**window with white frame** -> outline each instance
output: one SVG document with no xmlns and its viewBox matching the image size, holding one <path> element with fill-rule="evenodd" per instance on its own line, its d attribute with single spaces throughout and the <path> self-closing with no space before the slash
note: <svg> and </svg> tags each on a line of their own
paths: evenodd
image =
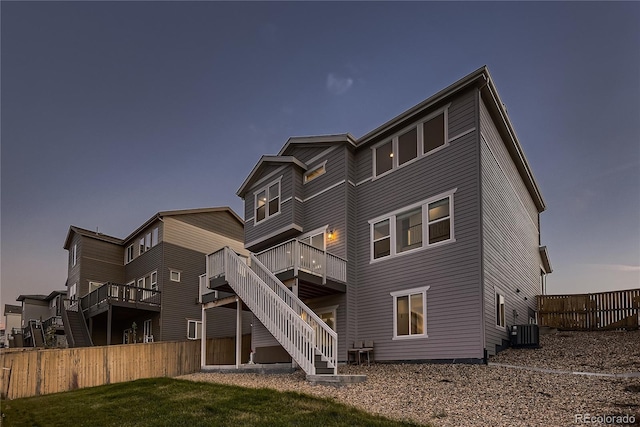
<svg viewBox="0 0 640 427">
<path fill-rule="evenodd" d="M 192 340 L 199 339 L 202 337 L 202 321 L 194 320 L 188 320 L 187 331 L 187 338 Z"/>
<path fill-rule="evenodd" d="M 274 215 L 280 212 L 280 180 L 278 180 L 261 189 L 254 193 L 255 211 L 255 223 L 265 220 Z"/>
<path fill-rule="evenodd" d="M 390 138 L 373 147 L 374 176 L 380 176 L 394 169 L 401 167 L 415 159 L 425 156 L 448 144 L 447 135 L 447 106 L 431 114 L 417 124 L 402 130 Z"/>
<path fill-rule="evenodd" d="M 398 255 L 415 250 L 454 240 L 453 219 L 453 194 L 456 189 L 391 213 L 370 221 L 371 233 L 371 259 L 375 260 Z"/>
<path fill-rule="evenodd" d="M 505 328 L 506 326 L 505 298 L 504 295 L 500 291 L 496 291 L 495 296 L 496 320 L 496 326 L 501 328 Z"/>
<path fill-rule="evenodd" d="M 139 249 L 139 250 L 138 254 L 141 255 L 144 253 L 145 245 L 145 240 L 143 236 L 142 238 L 140 238 L 138 243 Z"/>
<path fill-rule="evenodd" d="M 176 282 L 180 282 L 181 280 L 181 272 L 177 270 L 171 269 L 170 272 L 170 280 Z"/>
<path fill-rule="evenodd" d="M 152 342 L 153 340 L 152 323 L 152 319 L 149 319 L 144 321 L 143 326 L 144 342 Z"/>
<path fill-rule="evenodd" d="M 151 240 L 152 234 L 153 233 L 149 232 L 145 235 L 144 241 L 146 242 L 144 244 L 145 252 L 149 250 L 152 246 L 151 245 Z"/>
<path fill-rule="evenodd" d="M 160 228 L 156 227 L 152 230 L 152 247 L 156 246 L 159 242 L 159 229 Z"/>
<path fill-rule="evenodd" d="M 77 244 L 74 244 L 72 248 L 71 255 L 71 267 L 74 267 L 77 263 Z"/>
<path fill-rule="evenodd" d="M 307 244 L 316 248 L 323 251 L 325 250 L 325 233 L 326 227 L 322 227 L 324 228 L 314 230 L 310 232 L 303 235 L 299 238 L 300 242 Z"/>
<path fill-rule="evenodd" d="M 150 289 L 155 290 L 159 289 L 158 288 L 157 277 L 157 272 L 155 271 L 151 273 L 150 278 Z"/>
<path fill-rule="evenodd" d="M 125 253 L 125 263 L 127 263 L 131 262 L 134 258 L 134 249 L 133 245 L 130 245 L 126 248 Z"/>
<path fill-rule="evenodd" d="M 102 282 L 90 281 L 89 284 L 89 293 L 94 292 L 92 291 L 96 290 L 101 287 L 104 283 Z"/>
<path fill-rule="evenodd" d="M 313 180 L 326 173 L 326 161 L 321 164 L 317 166 L 314 167 L 305 173 L 303 177 L 303 183 L 305 184 Z"/>
<path fill-rule="evenodd" d="M 426 294 L 430 286 L 424 287 L 390 293 L 393 298 L 394 334 L 393 339 L 415 338 L 426 337 Z"/>
<path fill-rule="evenodd" d="M 69 287 L 69 298 L 72 302 L 77 300 L 77 284 L 75 283 Z"/>
</svg>

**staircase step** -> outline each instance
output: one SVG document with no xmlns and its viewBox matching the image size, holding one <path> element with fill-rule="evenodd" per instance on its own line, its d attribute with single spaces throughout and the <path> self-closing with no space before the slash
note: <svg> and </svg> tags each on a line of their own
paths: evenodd
<svg viewBox="0 0 640 427">
<path fill-rule="evenodd" d="M 316 375 L 325 374 L 332 374 L 334 373 L 334 369 L 333 368 L 323 367 L 322 368 L 316 367 Z"/>
</svg>

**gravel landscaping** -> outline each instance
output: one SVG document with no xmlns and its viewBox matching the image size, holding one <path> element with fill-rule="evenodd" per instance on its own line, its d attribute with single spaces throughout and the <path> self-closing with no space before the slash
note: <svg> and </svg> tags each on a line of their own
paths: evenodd
<svg viewBox="0 0 640 427">
<path fill-rule="evenodd" d="M 197 373 L 181 377 L 185 379 L 232 384 L 248 387 L 295 391 L 328 398 L 395 419 L 412 421 L 435 426 L 562 426 L 575 425 L 575 414 L 608 415 L 635 415 L 636 424 L 640 426 L 640 377 L 620 378 L 547 373 L 494 366 L 450 364 L 373 364 L 369 366 L 340 366 L 340 374 L 367 374 L 367 382 L 339 387 L 309 384 L 302 373 L 273 375 L 210 373 Z M 627 332 L 560 332 L 541 336 L 542 348 L 531 350 L 506 350 L 489 361 L 514 365 L 575 371 L 610 373 L 640 372 L 640 331 Z"/>
</svg>

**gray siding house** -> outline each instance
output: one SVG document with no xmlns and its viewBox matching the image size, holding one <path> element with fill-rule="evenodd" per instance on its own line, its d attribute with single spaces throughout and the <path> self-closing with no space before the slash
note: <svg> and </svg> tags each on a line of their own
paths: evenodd
<svg viewBox="0 0 640 427">
<path fill-rule="evenodd" d="M 236 193 L 244 200 L 244 242 L 257 277 L 250 285 L 280 289 L 263 270 L 268 270 L 338 335 L 335 353 L 317 342 L 319 329 L 315 324 L 314 352 L 331 366 L 337 361 L 346 361 L 354 341 L 373 341 L 375 361 L 410 361 L 433 360 L 480 361 L 507 346 L 509 325 L 536 322 L 536 295 L 543 293 L 544 276 L 552 271 L 545 246 L 541 246 L 539 214 L 546 208 L 535 179 L 487 68 L 481 68 L 358 139 L 348 134 L 290 138 L 277 155 L 262 157 Z M 256 361 L 296 361 L 303 366 L 304 350 L 296 357 L 290 349 L 289 332 L 279 333 L 277 323 L 255 302 L 245 302 L 254 312 L 252 343 Z M 233 255 L 211 255 L 209 259 L 209 288 L 246 293 L 244 266 L 231 267 Z M 315 317 L 294 304 L 288 304 L 303 318 Z"/>
<path fill-rule="evenodd" d="M 200 277 L 205 273 L 206 254 L 226 246 L 243 253 L 243 221 L 231 208 L 223 207 L 159 212 L 125 238 L 121 239 L 73 226 L 69 230 L 64 246 L 69 253 L 69 263 L 67 285 L 69 301 L 67 312 L 81 313 L 93 345 L 104 345 L 153 341 L 178 341 L 201 338 L 201 308 L 198 301 Z M 234 336 L 235 329 L 230 319 L 235 319 L 235 313 L 225 307 L 209 312 L 210 321 L 219 326 L 208 330 L 208 338 Z M 246 333 L 250 333 L 250 321 L 246 321 Z"/>
</svg>

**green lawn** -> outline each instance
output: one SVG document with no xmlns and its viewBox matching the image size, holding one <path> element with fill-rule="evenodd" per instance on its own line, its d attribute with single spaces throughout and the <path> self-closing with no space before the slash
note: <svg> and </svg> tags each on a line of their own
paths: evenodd
<svg viewBox="0 0 640 427">
<path fill-rule="evenodd" d="M 267 389 L 249 389 L 240 387 L 165 378 L 157 378 L 103 386 L 44 396 L 4 401 L 1 407 L 4 426 L 133 426 L 239 426 L 244 425 L 349 426 L 358 425 L 375 426 L 407 426 L 416 424 L 398 422 L 375 416 L 332 401 L 291 392 L 279 392 Z"/>
</svg>

